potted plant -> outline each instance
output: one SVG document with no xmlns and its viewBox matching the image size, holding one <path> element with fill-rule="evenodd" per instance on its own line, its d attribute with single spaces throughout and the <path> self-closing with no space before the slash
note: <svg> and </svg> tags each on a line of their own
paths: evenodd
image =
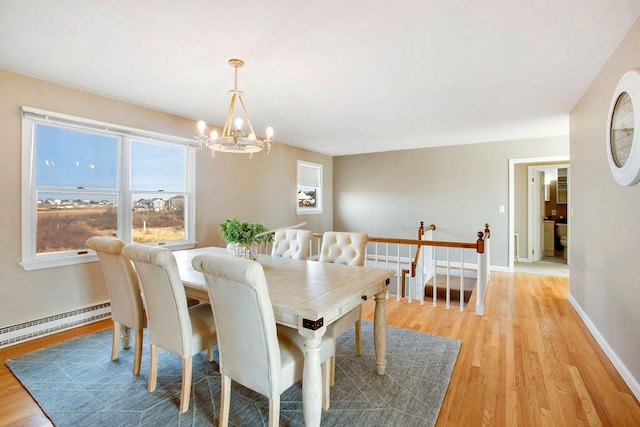
<svg viewBox="0 0 640 427">
<path fill-rule="evenodd" d="M 237 256 L 252 259 L 256 259 L 258 251 L 258 244 L 271 243 L 273 236 L 271 233 L 263 234 L 257 237 L 256 236 L 269 230 L 264 224 L 257 222 L 240 221 L 237 217 L 232 218 L 228 218 L 217 227 L 221 232 L 221 237 L 227 244 L 227 248 Z"/>
</svg>

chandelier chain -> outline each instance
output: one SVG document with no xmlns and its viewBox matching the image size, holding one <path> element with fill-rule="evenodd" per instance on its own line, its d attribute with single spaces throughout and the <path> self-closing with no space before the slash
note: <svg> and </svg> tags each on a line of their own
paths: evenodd
<svg viewBox="0 0 640 427">
<path fill-rule="evenodd" d="M 236 92 L 238 89 L 238 65 L 234 66 L 235 72 L 234 87 Z"/>
</svg>

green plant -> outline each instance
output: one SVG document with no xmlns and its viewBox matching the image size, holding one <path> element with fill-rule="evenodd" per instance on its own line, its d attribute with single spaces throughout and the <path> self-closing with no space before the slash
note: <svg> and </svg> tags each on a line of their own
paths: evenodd
<svg viewBox="0 0 640 427">
<path fill-rule="evenodd" d="M 245 245 L 250 244 L 254 242 L 259 243 L 270 243 L 273 238 L 273 234 L 269 233 L 256 238 L 257 234 L 263 233 L 269 230 L 266 226 L 261 223 L 255 222 L 240 221 L 238 218 L 228 218 L 217 227 L 221 232 L 221 237 L 228 243 L 239 243 Z"/>
</svg>

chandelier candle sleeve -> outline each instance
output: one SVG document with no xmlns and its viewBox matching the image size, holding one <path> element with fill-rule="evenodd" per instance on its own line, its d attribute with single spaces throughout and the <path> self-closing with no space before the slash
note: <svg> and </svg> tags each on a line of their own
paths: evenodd
<svg viewBox="0 0 640 427">
<path fill-rule="evenodd" d="M 206 132 L 206 123 L 201 120 L 197 122 L 197 128 L 198 132 L 195 138 L 198 142 L 201 148 L 207 147 L 212 150 L 212 156 L 215 156 L 215 151 L 232 153 L 249 154 L 252 159 L 253 153 L 260 152 L 266 147 L 267 154 L 270 154 L 273 138 L 274 131 L 272 127 L 267 127 L 265 131 L 266 135 L 265 139 L 258 139 L 246 109 L 243 98 L 243 92 L 238 89 L 238 68 L 244 67 L 244 62 L 239 59 L 230 59 L 228 64 L 234 68 L 235 77 L 234 84 L 234 89 L 230 90 L 231 100 L 222 133 L 219 135 L 217 131 L 213 130 L 207 137 Z M 244 119 L 241 117 L 233 117 L 237 100 L 240 105 Z M 243 127 L 246 122 L 249 128 L 249 133 L 244 132 Z"/>
</svg>

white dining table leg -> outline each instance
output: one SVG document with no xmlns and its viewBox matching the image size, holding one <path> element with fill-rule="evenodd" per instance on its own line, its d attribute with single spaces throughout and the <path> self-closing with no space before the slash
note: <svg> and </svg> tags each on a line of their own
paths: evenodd
<svg viewBox="0 0 640 427">
<path fill-rule="evenodd" d="M 305 336 L 305 349 L 302 388 L 303 411 L 305 426 L 315 427 L 320 425 L 322 405 L 322 381 L 320 357 L 320 348 L 322 340 L 322 334 L 318 331 L 305 330 L 302 335 Z"/>
<path fill-rule="evenodd" d="M 379 375 L 384 375 L 386 368 L 387 361 L 386 360 L 386 294 L 386 290 L 384 289 L 375 295 L 374 329 L 374 345 L 376 360 L 376 370 Z"/>
</svg>

